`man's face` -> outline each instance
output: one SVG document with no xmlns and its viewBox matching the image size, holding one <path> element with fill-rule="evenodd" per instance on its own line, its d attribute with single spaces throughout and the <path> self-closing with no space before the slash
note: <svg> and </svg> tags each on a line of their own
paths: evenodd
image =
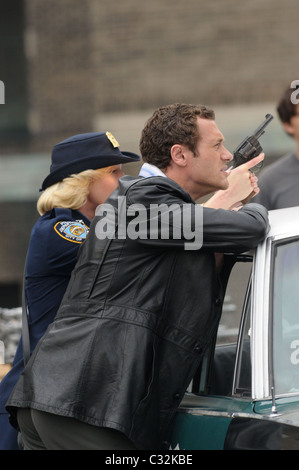
<svg viewBox="0 0 299 470">
<path fill-rule="evenodd" d="M 198 143 L 196 151 L 196 156 L 190 151 L 188 157 L 188 168 L 190 183 L 192 182 L 194 188 L 194 192 L 199 194 L 198 198 L 220 189 L 228 189 L 228 183 L 227 176 L 228 162 L 232 160 L 233 156 L 224 146 L 224 137 L 213 120 L 198 118 L 199 134 L 201 137 Z"/>
</svg>

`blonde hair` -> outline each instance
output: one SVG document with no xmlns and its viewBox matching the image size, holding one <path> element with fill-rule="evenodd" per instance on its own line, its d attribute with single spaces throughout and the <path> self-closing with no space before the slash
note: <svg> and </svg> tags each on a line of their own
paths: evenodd
<svg viewBox="0 0 299 470">
<path fill-rule="evenodd" d="M 88 196 L 90 183 L 95 180 L 103 178 L 106 175 L 112 173 L 116 166 L 111 166 L 95 170 L 87 170 L 77 174 L 74 174 L 47 188 L 45 190 L 40 197 L 37 203 L 37 209 L 40 215 L 42 215 L 51 210 L 55 207 L 62 208 L 78 209 L 85 204 Z"/>
</svg>

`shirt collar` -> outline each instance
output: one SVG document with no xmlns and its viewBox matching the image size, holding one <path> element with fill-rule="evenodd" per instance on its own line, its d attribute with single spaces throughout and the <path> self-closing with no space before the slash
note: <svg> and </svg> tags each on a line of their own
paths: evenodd
<svg viewBox="0 0 299 470">
<path fill-rule="evenodd" d="M 145 177 L 159 176 L 166 177 L 166 176 L 159 168 L 154 165 L 148 163 L 144 163 L 141 168 L 140 171 L 139 176 L 143 177 L 147 178 Z"/>
</svg>

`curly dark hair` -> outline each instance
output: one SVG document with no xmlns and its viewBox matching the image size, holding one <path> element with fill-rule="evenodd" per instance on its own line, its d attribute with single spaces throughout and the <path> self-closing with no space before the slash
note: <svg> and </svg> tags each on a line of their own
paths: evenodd
<svg viewBox="0 0 299 470">
<path fill-rule="evenodd" d="M 141 134 L 140 145 L 140 151 L 144 161 L 156 166 L 161 170 L 165 169 L 169 166 L 171 159 L 170 149 L 175 144 L 179 144 L 186 145 L 196 156 L 196 147 L 200 138 L 197 123 L 197 118 L 200 117 L 206 119 L 215 119 L 214 111 L 202 105 L 182 104 L 177 103 L 158 108 L 147 122 Z"/>
</svg>

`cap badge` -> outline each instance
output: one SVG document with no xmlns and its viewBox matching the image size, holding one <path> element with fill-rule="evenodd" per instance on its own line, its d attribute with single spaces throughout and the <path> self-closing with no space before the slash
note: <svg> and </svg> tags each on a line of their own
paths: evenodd
<svg viewBox="0 0 299 470">
<path fill-rule="evenodd" d="M 115 138 L 111 133 L 107 131 L 106 134 L 107 137 L 112 144 L 114 148 L 119 147 L 119 144 Z"/>
</svg>

